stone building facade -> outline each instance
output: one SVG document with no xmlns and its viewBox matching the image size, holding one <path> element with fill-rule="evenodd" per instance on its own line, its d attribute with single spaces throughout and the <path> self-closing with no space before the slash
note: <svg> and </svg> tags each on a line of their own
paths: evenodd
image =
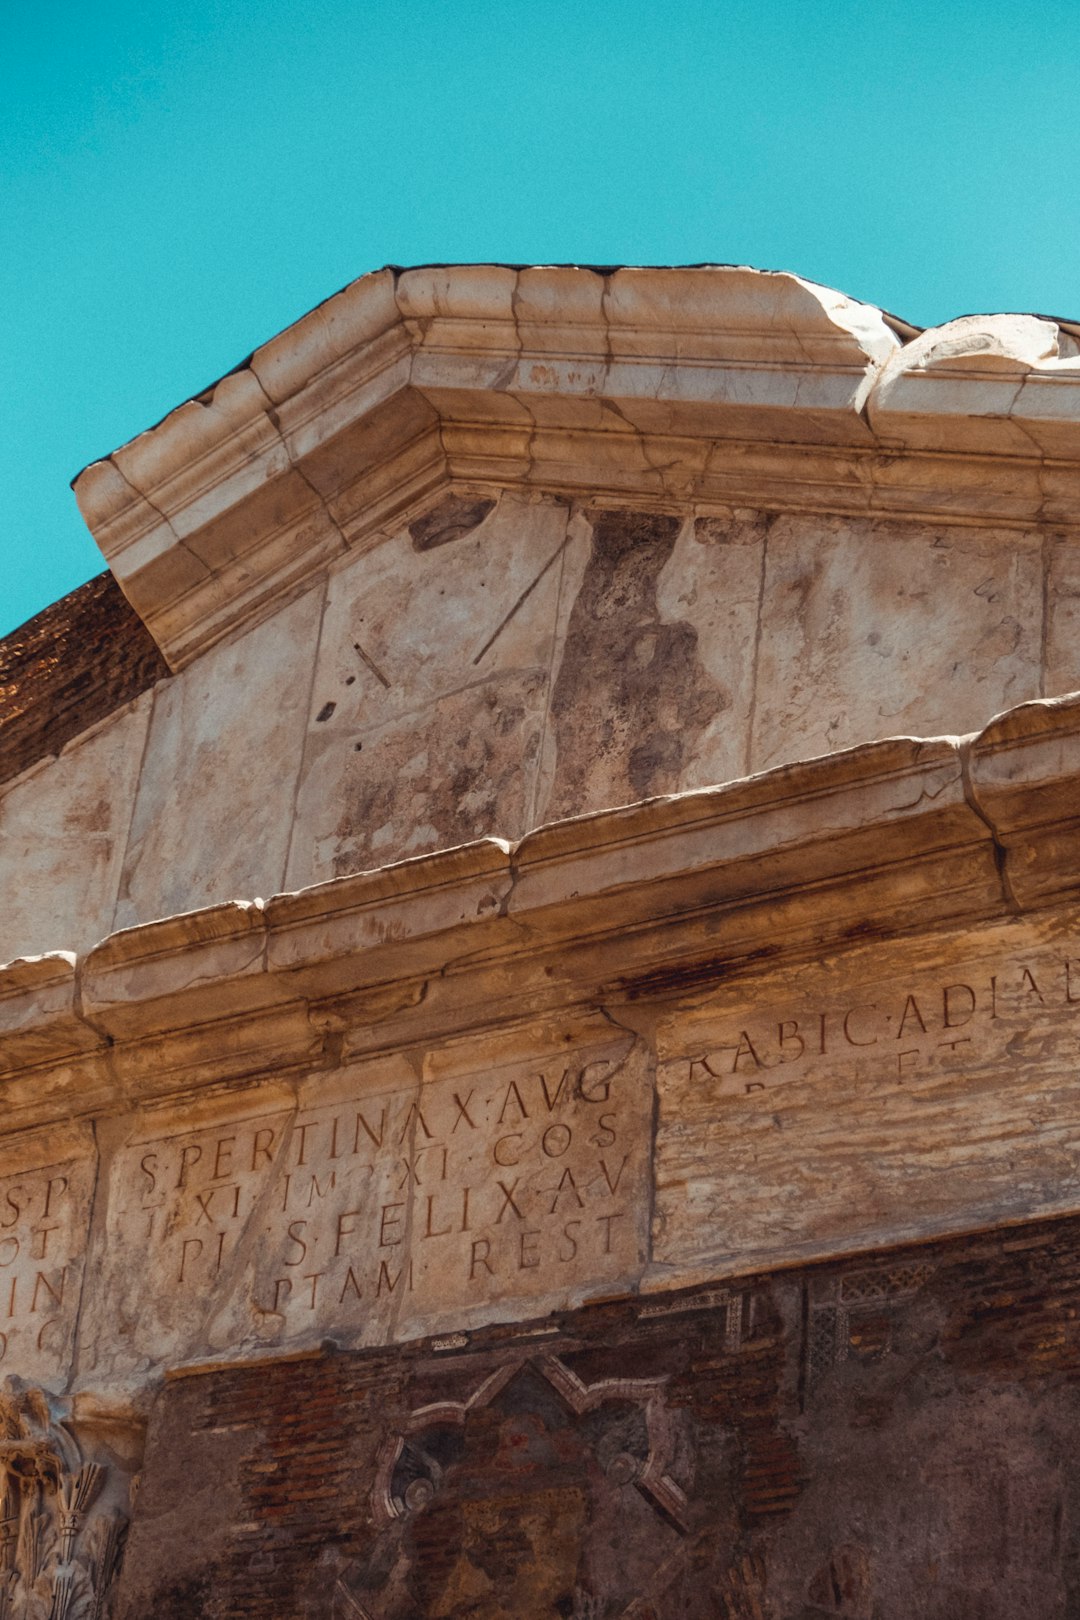
<svg viewBox="0 0 1080 1620">
<path fill-rule="evenodd" d="M 0 643 L 0 1400 L 0 1620 L 912 1620 L 1076 1620 L 1080 1607 L 1080 327 L 1034 316 L 969 317 L 927 332 L 796 277 L 741 270 L 467 266 L 382 271 L 350 285 L 151 430 L 78 475 L 74 492 L 110 569 Z"/>
</svg>

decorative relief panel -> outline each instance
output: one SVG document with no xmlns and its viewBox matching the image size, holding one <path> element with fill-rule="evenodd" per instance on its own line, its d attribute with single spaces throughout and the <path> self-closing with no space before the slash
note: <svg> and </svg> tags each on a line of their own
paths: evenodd
<svg viewBox="0 0 1080 1620">
<path fill-rule="evenodd" d="M 664 1378 L 607 1378 L 588 1385 L 556 1355 L 503 1364 L 480 1381 L 463 1400 L 444 1400 L 413 1410 L 402 1432 L 388 1436 L 379 1459 L 371 1500 L 376 1533 L 369 1553 L 337 1578 L 331 1620 L 407 1620 L 422 1615 L 528 1616 L 567 1612 L 575 1620 L 652 1615 L 640 1593 L 668 1559 L 677 1559 L 690 1528 L 686 1487 L 691 1475 L 688 1420 L 666 1403 Z M 618 1528 L 641 1522 L 646 1534 L 620 1539 Z"/>
<path fill-rule="evenodd" d="M 126 1538 L 130 1488 L 123 1471 L 87 1456 L 65 1411 L 41 1390 L 10 1378 L 0 1394 L 0 1620 L 106 1620 Z"/>
<path fill-rule="evenodd" d="M 1080 1191 L 1080 1095 L 1075 1084 L 1080 1047 L 1080 929 L 1067 934 L 1051 923 L 981 929 L 959 940 L 925 939 L 856 949 L 825 961 L 747 981 L 666 1020 L 659 1031 L 656 1262 L 689 1277 L 865 1246 L 1075 1207 Z"/>
<path fill-rule="evenodd" d="M 652 1081 L 641 1043 L 602 1026 L 558 1034 L 538 1045 L 535 1037 L 488 1040 L 482 1054 L 465 1043 L 413 1058 L 399 1055 L 312 1078 L 290 1104 L 245 1114 L 234 1099 L 216 1121 L 194 1130 L 182 1119 L 119 1145 L 110 1168 L 106 1284 L 92 1313 L 97 1365 L 121 1370 L 252 1347 L 316 1341 L 331 1335 L 352 1343 L 375 1343 L 469 1322 L 533 1314 L 635 1281 L 645 1261 Z"/>
</svg>

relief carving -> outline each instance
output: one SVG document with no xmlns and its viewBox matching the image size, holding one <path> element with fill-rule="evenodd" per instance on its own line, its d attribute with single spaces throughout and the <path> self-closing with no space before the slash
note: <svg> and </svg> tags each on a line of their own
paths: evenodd
<svg viewBox="0 0 1080 1620">
<path fill-rule="evenodd" d="M 57 1402 L 37 1388 L 10 1378 L 0 1393 L 0 1620 L 106 1620 L 126 1537 L 130 1485 L 119 1469 L 86 1456 L 71 1422 Z"/>
<path fill-rule="evenodd" d="M 512 1612 L 521 1620 L 557 1613 L 569 1620 L 605 1620 L 653 1613 L 641 1604 L 641 1587 L 687 1543 L 689 1466 L 681 1416 L 668 1407 L 663 1378 L 612 1378 L 586 1384 L 562 1359 L 550 1356 L 507 1363 L 484 1378 L 464 1400 L 444 1400 L 417 1409 L 381 1449 L 371 1495 L 375 1537 L 367 1557 L 350 1566 L 336 1583 L 332 1620 L 412 1620 L 421 1615 L 442 1620 L 463 1612 L 484 1620 Z"/>
<path fill-rule="evenodd" d="M 913 1300 L 934 1277 L 936 1268 L 932 1262 L 909 1260 L 853 1270 L 839 1278 L 817 1279 L 809 1289 L 803 1350 L 803 1384 L 806 1398 L 811 1395 L 816 1385 L 834 1368 L 842 1365 L 855 1353 L 861 1360 L 874 1359 L 891 1349 L 893 1319 L 896 1308 Z"/>
</svg>

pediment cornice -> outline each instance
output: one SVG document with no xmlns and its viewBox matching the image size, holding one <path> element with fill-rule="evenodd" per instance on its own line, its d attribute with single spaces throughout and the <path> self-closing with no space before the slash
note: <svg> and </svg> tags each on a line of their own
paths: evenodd
<svg viewBox="0 0 1080 1620">
<path fill-rule="evenodd" d="M 1072 525 L 1080 505 L 1080 350 L 1070 328 L 1036 317 L 971 317 L 920 335 L 876 309 L 796 277 L 731 267 L 614 270 L 480 265 L 382 271 L 363 277 L 265 345 L 219 383 L 77 477 L 74 487 L 82 512 L 122 588 L 176 670 L 225 635 L 261 618 L 334 558 L 367 549 L 446 489 L 536 488 L 578 499 L 712 510 L 734 505 L 967 522 Z"/>
</svg>

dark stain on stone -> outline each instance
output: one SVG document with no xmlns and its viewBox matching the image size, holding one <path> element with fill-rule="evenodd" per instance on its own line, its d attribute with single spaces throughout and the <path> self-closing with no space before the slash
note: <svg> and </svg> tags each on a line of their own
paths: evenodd
<svg viewBox="0 0 1080 1620">
<path fill-rule="evenodd" d="M 460 539 L 480 525 L 494 509 L 496 502 L 490 498 L 469 498 L 453 494 L 442 499 L 437 505 L 409 525 L 409 531 L 415 551 L 424 552 Z"/>
<path fill-rule="evenodd" d="M 557 754 L 555 782 L 546 820 L 607 805 L 631 802 L 677 790 L 685 767 L 704 728 L 730 701 L 709 678 L 698 657 L 698 632 L 689 622 L 664 623 L 657 602 L 659 577 L 675 546 L 682 520 L 671 515 L 604 510 L 592 514 L 593 549 L 571 615 L 551 709 Z"/>
<path fill-rule="evenodd" d="M 326 701 L 316 716 L 317 723 L 323 723 L 329 720 L 333 715 L 337 705 L 332 701 Z"/>
<path fill-rule="evenodd" d="M 604 987 L 602 999 L 620 999 L 625 997 L 629 1001 L 682 994 L 699 988 L 719 986 L 731 977 L 734 970 L 745 971 L 749 966 L 767 961 L 780 953 L 783 947 L 778 943 L 770 943 L 734 958 L 731 954 L 710 956 L 701 960 L 661 966 L 638 974 L 615 978 Z"/>
<path fill-rule="evenodd" d="M 350 766 L 335 834 L 339 845 L 333 860 L 333 876 L 347 875 L 428 849 L 447 847 L 493 833 L 518 837 L 524 829 L 527 781 L 539 747 L 544 677 L 540 671 L 528 671 L 447 695 L 425 715 L 388 726 L 350 747 Z M 416 770 L 416 759 L 424 760 L 424 770 Z"/>
</svg>

